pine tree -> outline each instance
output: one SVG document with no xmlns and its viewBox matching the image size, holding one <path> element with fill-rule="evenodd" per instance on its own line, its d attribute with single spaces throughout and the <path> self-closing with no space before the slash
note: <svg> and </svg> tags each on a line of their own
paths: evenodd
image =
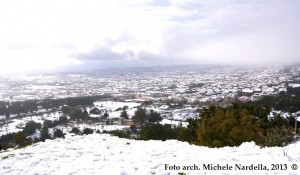
<svg viewBox="0 0 300 175">
<path fill-rule="evenodd" d="M 134 116 L 132 118 L 133 121 L 142 125 L 147 121 L 147 117 L 146 110 L 143 108 L 138 108 L 135 112 Z"/>
<path fill-rule="evenodd" d="M 200 120 L 198 124 L 197 131 L 197 144 L 211 147 L 234 146 L 238 146 L 242 143 L 248 141 L 254 141 L 259 144 L 262 140 L 264 130 L 265 129 L 261 128 L 262 124 L 262 120 L 257 117 L 253 116 L 246 108 L 236 105 L 232 105 L 234 106 L 226 108 L 216 107 L 211 107 L 210 106 L 208 110 L 204 110 L 201 114 Z"/>
<path fill-rule="evenodd" d="M 51 139 L 51 136 L 50 135 L 47 127 L 43 127 L 41 131 L 40 140 L 44 142 L 46 139 Z"/>
<path fill-rule="evenodd" d="M 14 139 L 15 144 L 19 147 L 24 147 L 31 144 L 32 142 L 32 140 L 31 139 L 26 137 L 26 133 L 25 135 L 23 132 L 19 132 L 15 134 Z"/>
<path fill-rule="evenodd" d="M 56 138 L 64 138 L 64 132 L 63 134 L 62 130 L 58 129 L 57 128 L 53 134 L 53 137 Z"/>
<path fill-rule="evenodd" d="M 155 123 L 159 123 L 162 119 L 161 115 L 153 110 L 150 110 L 150 114 L 148 116 L 148 122 Z"/>
<path fill-rule="evenodd" d="M 128 119 L 129 117 L 125 109 L 122 110 L 124 111 L 122 111 L 120 116 L 125 119 Z"/>
</svg>

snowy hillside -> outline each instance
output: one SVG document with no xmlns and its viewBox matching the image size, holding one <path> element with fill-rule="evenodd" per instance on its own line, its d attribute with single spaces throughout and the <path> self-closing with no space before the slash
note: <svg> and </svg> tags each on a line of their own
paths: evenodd
<svg viewBox="0 0 300 175">
<path fill-rule="evenodd" d="M 287 157 L 283 156 L 283 151 L 281 147 L 267 148 L 261 148 L 252 143 L 245 143 L 238 147 L 227 147 L 216 149 L 191 145 L 185 142 L 181 142 L 173 140 L 165 141 L 139 141 L 122 139 L 104 134 L 91 134 L 93 135 L 75 136 L 68 135 L 65 139 L 48 140 L 33 145 L 23 149 L 10 150 L 0 153 L 0 174 L 56 174 L 103 174 L 116 175 L 135 174 L 139 175 L 154 174 L 177 174 L 182 171 L 188 174 L 199 174 L 203 173 L 212 174 L 221 174 L 225 172 L 221 170 L 203 170 L 203 164 L 214 164 L 216 169 L 217 164 L 224 165 L 228 164 L 233 165 L 242 162 L 255 165 L 259 163 L 270 167 L 272 164 L 287 163 L 289 169 L 285 171 L 270 171 L 256 170 L 255 173 L 260 174 L 275 174 L 273 173 L 285 174 L 289 171 L 296 175 L 299 171 L 291 170 L 290 165 L 293 163 L 300 165 L 300 148 L 300 142 L 295 143 L 288 146 Z M 199 170 L 192 170 L 186 171 L 182 170 L 182 165 L 198 166 Z M 254 173 L 250 171 L 227 171 L 228 174 L 233 174 L 240 173 L 245 174 Z M 170 170 L 172 165 L 181 166 L 181 170 Z"/>
</svg>

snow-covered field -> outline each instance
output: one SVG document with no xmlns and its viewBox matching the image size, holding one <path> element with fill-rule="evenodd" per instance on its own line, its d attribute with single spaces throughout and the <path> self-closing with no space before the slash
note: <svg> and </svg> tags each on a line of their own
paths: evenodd
<svg viewBox="0 0 300 175">
<path fill-rule="evenodd" d="M 15 132 L 22 131 L 22 128 L 25 127 L 26 123 L 32 120 L 33 121 L 43 124 L 43 123 L 45 119 L 53 121 L 54 120 L 58 120 L 61 115 L 61 113 L 59 112 L 54 112 L 52 113 L 39 115 L 27 116 L 28 117 L 10 119 L 8 124 L 3 127 L 0 127 L 0 136 L 3 135 L 8 134 L 6 133 L 11 133 Z"/>
<path fill-rule="evenodd" d="M 172 120 L 167 119 L 163 119 L 160 123 L 163 125 L 167 124 L 176 126 L 180 126 L 181 125 L 183 127 L 187 127 L 188 123 L 189 122 L 183 122 Z"/>
<path fill-rule="evenodd" d="M 96 101 L 98 102 L 94 102 L 94 106 L 100 108 L 100 109 L 103 108 L 107 110 L 111 110 L 113 111 L 119 108 L 124 108 L 122 107 L 127 106 L 129 110 L 130 109 L 137 107 L 141 105 L 141 103 L 129 102 L 122 102 L 106 101 Z"/>
<path fill-rule="evenodd" d="M 49 113 L 18 118 L 9 119 L 7 126 L 6 124 L 2 127 L 0 127 L 0 136 L 10 133 L 21 131 L 24 130 L 21 128 L 25 127 L 26 123 L 32 120 L 38 123 L 44 124 L 43 123 L 45 119 L 53 121 L 59 119 L 59 115 L 60 116 L 64 115 L 60 112 L 52 112 L 54 113 Z M 108 118 L 120 118 L 121 111 L 114 111 L 119 108 L 123 108 L 124 106 L 128 106 L 127 113 L 130 119 L 136 110 L 136 107 L 140 106 L 142 103 L 128 102 L 123 102 L 103 101 L 99 101 L 94 103 L 95 106 L 86 108 L 88 112 L 95 107 L 97 107 L 108 112 L 109 116 Z M 130 126 L 112 125 L 102 125 L 98 123 L 90 124 L 82 124 L 76 125 L 78 124 L 73 123 L 73 125 L 69 125 L 68 127 L 64 126 L 60 126 L 54 127 L 61 129 L 65 132 L 69 132 L 73 127 L 79 127 L 81 130 L 87 127 L 97 130 L 103 131 L 104 130 L 113 130 L 127 128 Z M 191 115 L 193 113 L 184 112 L 184 110 L 175 110 L 174 113 L 173 118 L 178 120 L 180 119 L 184 120 L 184 117 Z M 177 126 L 179 125 L 179 121 L 172 120 L 168 119 L 163 119 L 162 124 L 169 124 Z M 181 122 L 182 126 L 186 128 L 187 122 Z M 98 117 L 102 115 L 98 115 L 90 114 L 91 117 Z M 50 133 L 52 133 L 54 129 L 50 129 Z M 33 136 L 38 136 L 37 134 Z"/>
<path fill-rule="evenodd" d="M 122 139 L 104 134 L 96 134 L 80 136 L 72 136 L 69 134 L 65 139 L 47 140 L 22 149 L 13 149 L 0 153 L 0 175 L 25 174 L 98 174 L 121 175 L 172 174 L 177 174 L 182 171 L 188 174 L 267 174 L 300 174 L 299 170 L 292 170 L 291 166 L 294 162 L 300 169 L 300 142 L 295 143 L 288 146 L 287 156 L 283 156 L 283 149 L 279 147 L 267 148 L 261 148 L 257 146 L 252 142 L 245 143 L 238 147 L 227 147 L 216 149 L 191 145 L 185 142 L 170 140 L 164 142 L 160 141 L 139 141 Z M 282 171 L 269 169 L 269 171 L 259 170 L 252 171 L 248 170 L 241 171 L 237 170 L 203 170 L 203 165 L 213 164 L 213 167 L 222 166 L 234 166 L 236 164 L 248 165 L 252 164 L 256 165 L 259 163 L 271 169 L 271 164 L 280 164 L 283 168 L 287 163 L 287 170 Z M 198 168 L 201 170 L 183 170 L 184 166 L 190 166 L 194 169 Z M 181 170 L 171 170 L 175 164 Z"/>
<path fill-rule="evenodd" d="M 58 119 L 60 115 L 60 113 L 56 112 L 55 113 L 45 114 L 41 116 L 36 116 L 20 118 L 10 120 L 10 122 L 7 126 L 0 127 L 0 136 L 4 135 L 8 133 L 15 133 L 24 129 L 20 128 L 25 126 L 27 122 L 32 121 L 43 124 L 43 123 L 45 119 L 53 121 Z M 78 127 L 81 131 L 85 128 L 90 128 L 94 130 L 94 131 L 98 130 L 102 132 L 104 130 L 108 131 L 115 130 L 121 130 L 125 128 L 129 128 L 129 126 L 115 125 L 103 125 L 99 123 L 88 124 L 88 123 L 81 124 L 77 124 L 75 122 L 65 125 L 59 125 L 53 128 L 50 128 L 49 131 L 52 135 L 55 129 L 60 129 L 64 131 L 65 132 L 69 132 L 71 131 L 73 127 Z M 31 138 L 38 137 L 39 137 L 39 132 L 37 132 L 31 136 L 33 137 Z"/>
<path fill-rule="evenodd" d="M 128 108 L 126 111 L 130 118 L 134 115 L 134 111 L 135 113 L 137 107 L 141 105 L 141 103 L 131 102 L 123 102 L 105 101 L 96 101 L 98 102 L 94 102 L 94 107 L 88 108 L 87 107 L 88 111 L 95 107 L 96 107 L 101 110 L 107 111 L 109 115 L 108 119 L 109 118 L 120 118 L 120 114 L 122 111 L 123 110 L 118 111 L 114 111 L 125 106 L 129 107 Z M 91 117 L 99 117 L 99 115 L 91 115 Z"/>
<path fill-rule="evenodd" d="M 40 115 L 26 116 L 28 117 L 10 119 L 8 124 L 6 126 L 6 124 L 2 127 L 0 127 L 0 136 L 5 134 L 10 133 L 21 131 L 22 131 L 22 129 L 26 124 L 28 122 L 32 120 L 38 123 L 44 124 L 43 123 L 45 119 L 53 121 L 59 119 L 59 116 L 63 116 L 61 112 L 54 112 L 52 113 L 44 114 Z M 141 103 L 129 102 L 123 102 L 103 101 L 99 101 L 94 103 L 95 107 L 108 111 L 109 117 L 110 118 L 120 118 L 120 115 L 121 111 L 114 111 L 119 108 L 123 108 L 124 106 L 128 106 L 127 112 L 130 118 L 134 115 L 136 108 L 137 107 L 141 105 Z M 96 130 L 98 129 L 101 131 L 102 129 L 105 130 L 123 129 L 126 126 L 110 126 L 94 125 L 81 125 L 78 127 L 82 128 L 89 127 Z M 95 115 L 91 114 L 91 117 L 98 117 L 101 115 Z M 88 107 L 87 110 L 89 111 L 94 107 Z"/>
</svg>

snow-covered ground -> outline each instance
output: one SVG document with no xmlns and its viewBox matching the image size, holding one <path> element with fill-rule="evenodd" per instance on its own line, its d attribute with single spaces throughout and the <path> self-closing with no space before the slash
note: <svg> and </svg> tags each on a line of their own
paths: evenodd
<svg viewBox="0 0 300 175">
<path fill-rule="evenodd" d="M 59 116 L 63 116 L 61 112 L 54 112 L 52 113 L 44 114 L 40 115 L 26 116 L 28 117 L 19 118 L 9 119 L 9 122 L 6 126 L 6 124 L 2 127 L 0 127 L 0 136 L 5 134 L 10 133 L 21 131 L 22 131 L 22 129 L 26 124 L 28 122 L 32 120 L 38 123 L 44 124 L 43 123 L 45 119 L 53 121 L 59 119 Z M 104 101 L 98 101 L 94 103 L 95 107 L 108 111 L 109 117 L 110 118 L 118 118 L 120 117 L 121 111 L 114 111 L 119 108 L 123 108 L 124 106 L 128 106 L 127 112 L 130 119 L 134 114 L 136 107 L 137 107 L 141 105 L 141 103 L 129 102 L 124 102 Z M 90 125 L 85 124 L 78 127 L 82 128 L 89 127 L 96 130 L 99 129 L 100 131 L 105 130 L 109 130 L 120 129 L 128 127 L 129 126 L 118 126 L 112 125 L 114 126 Z M 91 117 L 98 117 L 101 115 L 95 115 L 91 114 Z M 88 107 L 87 110 L 89 111 L 94 107 Z M 62 127 L 58 125 L 58 128 L 62 129 Z M 2 116 L 1 118 L 5 117 L 6 116 Z M 69 129 L 65 128 L 63 128 L 67 130 Z"/>
<path fill-rule="evenodd" d="M 298 111 L 294 113 L 285 112 L 280 110 L 276 110 L 272 109 L 268 116 L 268 118 L 273 118 L 275 113 L 275 115 L 279 115 L 282 116 L 283 118 L 287 118 L 291 116 L 298 118 L 297 119 L 297 121 L 300 121 L 300 111 Z"/>
<path fill-rule="evenodd" d="M 164 119 L 160 122 L 163 126 L 164 125 L 167 124 L 177 126 L 187 127 L 188 123 L 189 122 L 183 122 L 174 120 Z"/>
<path fill-rule="evenodd" d="M 130 119 L 134 115 L 134 111 L 135 113 L 137 107 L 141 105 L 141 103 L 131 102 L 124 102 L 106 101 L 96 101 L 98 102 L 94 102 L 94 107 L 88 108 L 87 109 L 88 111 L 95 107 L 96 107 L 101 110 L 107 111 L 109 115 L 108 119 L 109 118 L 120 118 L 120 113 L 121 115 L 122 110 L 116 111 L 117 109 L 122 108 L 125 106 L 127 106 L 128 107 L 126 111 Z M 99 117 L 99 115 L 91 115 L 91 117 Z"/>
<path fill-rule="evenodd" d="M 19 118 L 9 119 L 9 122 L 6 128 L 6 124 L 2 127 L 0 127 L 0 136 L 5 134 L 10 133 L 21 131 L 24 130 L 21 128 L 25 127 L 26 123 L 32 120 L 33 121 L 43 124 L 43 123 L 45 119 L 53 121 L 53 120 L 57 120 L 60 118 L 58 117 L 62 115 L 60 112 L 53 112 L 53 113 L 37 115 L 29 116 L 21 118 Z"/>
<path fill-rule="evenodd" d="M 94 130 L 95 131 L 99 130 L 100 132 L 107 131 L 118 130 L 122 130 L 126 128 L 129 128 L 129 126 L 117 125 L 103 125 L 98 123 L 96 124 L 75 124 L 67 127 L 59 125 L 56 127 L 51 129 L 50 132 L 50 133 L 53 133 L 56 128 L 60 129 L 67 133 L 71 131 L 73 127 L 78 127 L 81 131 L 86 128 L 90 128 Z M 52 129 L 52 132 L 51 131 Z"/>
<path fill-rule="evenodd" d="M 104 134 L 91 134 L 93 135 L 75 136 L 67 135 L 66 139 L 47 140 L 22 149 L 13 149 L 0 153 L 0 175 L 27 174 L 98 174 L 121 175 L 172 174 L 177 175 L 180 171 L 189 174 L 281 174 L 300 174 L 299 170 L 291 170 L 292 164 L 296 164 L 300 169 L 300 142 L 295 143 L 288 146 L 287 156 L 283 156 L 283 149 L 279 147 L 265 148 L 261 148 L 257 146 L 252 142 L 244 143 L 238 147 L 227 147 L 216 149 L 191 145 L 185 142 L 170 140 L 164 142 L 160 141 L 139 141 L 122 139 Z M 253 164 L 257 165 L 260 163 L 270 169 L 268 170 L 235 170 L 235 164 L 240 164 L 246 166 Z M 221 166 L 228 167 L 233 166 L 234 170 L 203 170 L 204 165 L 209 166 L 210 163 L 215 168 Z M 287 164 L 287 170 L 271 170 L 272 164 L 280 164 L 276 167 L 285 167 Z M 199 170 L 182 170 L 188 167 Z M 179 170 L 172 170 L 174 164 Z"/>
<path fill-rule="evenodd" d="M 7 128 L 6 125 L 0 128 L 0 136 L 4 135 L 8 133 L 14 133 L 24 130 L 21 128 L 25 127 L 26 123 L 32 120 L 33 121 L 43 124 L 44 120 L 50 120 L 52 121 L 57 120 L 60 118 L 58 117 L 62 115 L 60 112 L 56 112 L 52 113 L 28 117 L 19 118 L 11 119 L 7 125 Z M 115 125 L 103 125 L 99 123 L 94 123 L 90 124 L 86 123 L 82 124 L 76 124 L 76 122 L 75 122 L 64 125 L 59 125 L 53 128 L 50 128 L 48 132 L 53 133 L 55 129 L 60 129 L 64 131 L 64 132 L 68 132 L 72 130 L 73 127 L 78 127 L 81 131 L 85 128 L 90 128 L 94 130 L 98 130 L 102 132 L 104 130 L 108 131 L 115 130 L 121 130 L 124 128 L 129 128 L 129 126 Z M 39 136 L 38 132 L 32 136 L 33 139 L 36 135 L 37 137 Z"/>
<path fill-rule="evenodd" d="M 111 110 L 113 111 L 119 108 L 124 108 L 122 107 L 127 106 L 129 110 L 130 109 L 137 107 L 141 105 L 141 103 L 129 102 L 122 102 L 106 101 L 96 101 L 98 102 L 94 102 L 94 106 L 99 108 L 103 108 L 107 110 Z"/>
</svg>

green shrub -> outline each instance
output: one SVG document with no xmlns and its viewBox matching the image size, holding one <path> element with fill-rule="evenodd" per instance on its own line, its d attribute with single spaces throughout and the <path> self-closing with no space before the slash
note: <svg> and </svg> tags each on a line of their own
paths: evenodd
<svg viewBox="0 0 300 175">
<path fill-rule="evenodd" d="M 77 135 L 81 133 L 81 131 L 76 127 L 72 128 L 72 130 L 68 133 L 73 133 Z"/>
<path fill-rule="evenodd" d="M 49 133 L 49 131 L 47 127 L 43 127 L 41 131 L 40 140 L 40 141 L 44 141 L 43 142 L 47 139 L 51 139 L 51 137 Z"/>
<path fill-rule="evenodd" d="M 14 139 L 15 144 L 20 148 L 30 145 L 32 142 L 31 138 L 27 138 L 26 136 L 27 135 L 22 132 L 19 132 L 15 134 Z"/>
<path fill-rule="evenodd" d="M 2 135 L 0 138 L 0 150 L 3 149 L 9 149 L 7 148 L 12 147 L 14 140 L 14 138 L 16 133 L 9 133 L 5 135 Z"/>
<path fill-rule="evenodd" d="M 131 125 L 129 128 L 132 134 L 136 134 L 137 132 L 137 127 L 135 125 Z"/>
<path fill-rule="evenodd" d="M 190 124 L 187 125 L 187 128 L 180 128 L 180 131 L 178 135 L 178 140 L 182 141 L 186 141 L 190 143 L 192 143 L 196 141 L 197 139 L 197 133 L 196 135 L 199 119 L 194 119 L 190 118 L 186 121 Z"/>
<path fill-rule="evenodd" d="M 63 124 L 67 122 L 68 120 L 69 119 L 65 116 L 60 116 L 59 119 L 59 124 Z"/>
<path fill-rule="evenodd" d="M 63 134 L 62 130 L 58 129 L 56 129 L 53 134 L 53 137 L 56 138 L 64 138 L 64 132 Z"/>
<path fill-rule="evenodd" d="M 142 129 L 140 133 L 140 139 L 145 140 L 162 140 L 164 141 L 170 139 L 177 139 L 179 132 L 179 128 L 173 128 L 169 125 L 153 124 L 149 124 L 151 125 L 148 125 L 143 128 Z"/>
<path fill-rule="evenodd" d="M 213 106 L 215 107 L 210 107 L 202 113 L 198 124 L 197 131 L 197 137 L 196 144 L 211 147 L 236 146 L 238 146 L 244 142 L 253 141 L 257 143 L 260 143 L 263 137 L 264 131 L 262 127 L 262 121 L 260 118 L 253 116 L 249 110 L 244 107 L 236 106 L 225 108 L 217 107 Z"/>
<path fill-rule="evenodd" d="M 94 131 L 90 128 L 86 128 L 83 130 L 83 134 L 93 134 Z"/>
<path fill-rule="evenodd" d="M 293 142 L 294 140 L 294 132 L 293 134 L 294 129 L 289 127 L 283 126 L 279 127 L 275 127 L 267 130 L 267 134 L 264 138 L 264 140 L 262 144 L 262 146 L 272 147 L 273 146 L 281 146 L 279 147 L 285 146 Z"/>
<path fill-rule="evenodd" d="M 23 130 L 23 134 L 24 133 L 28 135 L 31 135 L 35 133 L 36 129 L 41 129 L 41 124 L 39 123 L 37 123 L 33 121 L 28 121 L 30 122 L 27 122 Z"/>
<path fill-rule="evenodd" d="M 130 139 L 131 137 L 129 136 L 131 135 L 126 132 L 120 130 L 106 131 L 104 129 L 103 133 L 112 134 L 110 135 L 116 136 L 120 138 L 125 138 Z"/>
</svg>

